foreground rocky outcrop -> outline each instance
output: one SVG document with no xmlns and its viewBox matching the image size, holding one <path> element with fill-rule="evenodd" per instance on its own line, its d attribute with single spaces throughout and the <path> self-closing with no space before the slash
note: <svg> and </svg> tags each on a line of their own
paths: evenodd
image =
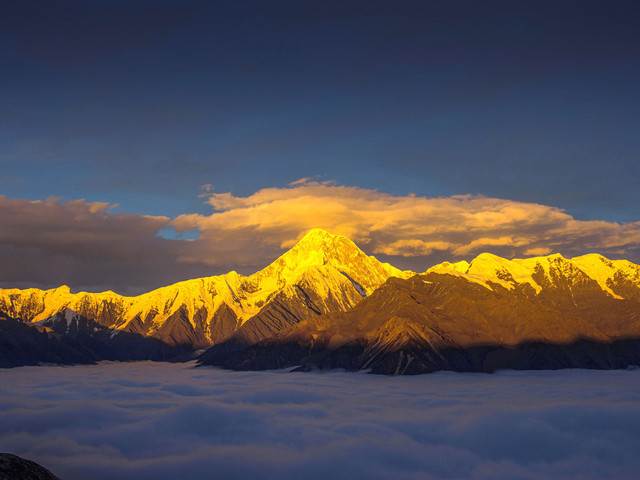
<svg viewBox="0 0 640 480">
<path fill-rule="evenodd" d="M 0 480 L 61 480 L 48 470 L 34 462 L 12 454 L 4 453 L 0 453 Z"/>
</svg>

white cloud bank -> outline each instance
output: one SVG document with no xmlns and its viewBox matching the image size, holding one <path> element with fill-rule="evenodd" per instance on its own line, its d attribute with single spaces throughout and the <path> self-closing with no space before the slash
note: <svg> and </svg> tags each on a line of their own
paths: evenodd
<svg viewBox="0 0 640 480">
<path fill-rule="evenodd" d="M 245 197 L 215 192 L 207 184 L 203 196 L 213 209 L 211 215 L 185 214 L 175 218 L 115 213 L 112 205 L 97 202 L 49 200 L 35 201 L 0 197 L 0 263 L 6 267 L 0 272 L 0 286 L 57 286 L 63 283 L 91 289 L 110 288 L 123 293 L 147 290 L 184 279 L 223 273 L 233 269 L 251 273 L 267 265 L 311 228 L 320 228 L 349 237 L 368 253 L 377 255 L 401 267 L 421 271 L 444 260 L 470 259 L 486 251 L 510 258 L 555 253 L 572 256 L 596 251 L 610 257 L 640 261 L 640 221 L 623 224 L 604 221 L 579 221 L 557 207 L 470 195 L 434 198 L 412 195 L 398 196 L 367 189 L 302 178 L 285 188 L 265 188 Z M 198 230 L 200 234 L 196 240 L 165 239 L 158 236 L 158 232 L 169 227 L 183 232 Z"/>
<path fill-rule="evenodd" d="M 141 363 L 67 367 L 22 367 L 2 372 L 0 391 L 0 450 L 35 460 L 65 480 L 130 478 L 155 480 L 192 479 L 342 479 L 353 478 L 386 479 L 570 479 L 633 478 L 640 469 L 640 371 L 588 371 L 504 372 L 493 375 L 443 373 L 412 377 L 382 377 L 348 373 L 296 374 L 277 372 L 231 372 L 211 368 L 193 369 L 188 364 Z"/>
</svg>

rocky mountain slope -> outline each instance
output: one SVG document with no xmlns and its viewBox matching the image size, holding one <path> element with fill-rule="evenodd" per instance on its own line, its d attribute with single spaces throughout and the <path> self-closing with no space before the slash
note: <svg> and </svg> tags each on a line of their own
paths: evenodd
<svg viewBox="0 0 640 480">
<path fill-rule="evenodd" d="M 225 275 L 185 281 L 135 297 L 120 296 L 112 292 L 94 293 L 71 293 L 67 286 L 45 291 L 34 289 L 20 290 L 16 289 L 0 290 L 0 313 L 31 323 L 47 322 L 59 317 L 70 318 L 79 317 L 96 323 L 101 327 L 152 337 L 173 346 L 184 346 L 195 349 L 217 344 L 233 336 L 237 341 L 250 344 L 269 337 L 303 319 L 326 313 L 349 310 L 391 276 L 408 278 L 412 272 L 403 272 L 366 255 L 349 239 L 316 229 L 309 232 L 290 250 L 264 269 L 250 276 L 244 276 L 232 271 Z"/>
<path fill-rule="evenodd" d="M 301 364 L 303 368 L 344 368 L 352 370 L 368 369 L 377 373 L 420 373 L 443 369 L 467 371 L 491 371 L 497 368 L 559 368 L 563 367 L 618 368 L 640 363 L 640 267 L 626 261 L 611 261 L 599 255 L 590 255 L 569 259 L 556 255 L 511 261 L 489 254 L 482 254 L 470 263 L 441 264 L 409 279 L 391 278 L 371 295 L 349 311 L 309 318 L 282 332 L 277 336 L 240 351 L 219 353 L 215 347 L 202 355 L 200 362 L 239 369 L 279 368 Z"/>
</svg>

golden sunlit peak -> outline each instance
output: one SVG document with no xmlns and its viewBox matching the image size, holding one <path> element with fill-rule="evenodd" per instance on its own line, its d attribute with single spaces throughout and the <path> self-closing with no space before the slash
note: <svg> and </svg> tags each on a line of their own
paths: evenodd
<svg viewBox="0 0 640 480">
<path fill-rule="evenodd" d="M 315 228 L 308 231 L 295 245 L 292 249 L 296 251 L 300 250 L 309 251 L 322 251 L 333 250 L 338 242 L 352 244 L 356 248 L 358 247 L 349 239 L 340 235 L 335 235 L 319 228 Z M 341 248 L 346 247 L 342 243 Z"/>
<path fill-rule="evenodd" d="M 364 255 L 355 244 L 345 237 L 338 235 L 334 235 L 320 228 L 316 228 L 309 231 L 288 251 L 281 256 L 275 263 L 282 263 L 287 264 L 289 269 L 298 271 L 312 265 L 323 265 L 331 258 L 340 263 L 339 258 L 345 255 L 360 254 Z"/>
<path fill-rule="evenodd" d="M 320 228 L 315 228 L 308 231 L 302 238 L 298 243 L 302 243 L 303 242 L 307 243 L 324 242 L 335 240 L 341 236 L 332 234 Z"/>
</svg>

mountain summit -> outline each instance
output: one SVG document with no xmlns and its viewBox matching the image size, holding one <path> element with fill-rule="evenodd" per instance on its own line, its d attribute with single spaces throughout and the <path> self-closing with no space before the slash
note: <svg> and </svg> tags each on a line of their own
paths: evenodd
<svg viewBox="0 0 640 480">
<path fill-rule="evenodd" d="M 371 293 L 390 276 L 406 277 L 411 276 L 414 272 L 404 272 L 386 263 L 379 262 L 374 256 L 368 256 L 349 239 L 343 236 L 331 234 L 321 229 L 312 229 L 293 247 L 262 271 L 255 275 L 274 276 L 291 280 L 299 277 L 306 269 L 317 267 L 332 267 L 353 281 L 357 288 L 361 288 L 367 295 Z"/>
</svg>

